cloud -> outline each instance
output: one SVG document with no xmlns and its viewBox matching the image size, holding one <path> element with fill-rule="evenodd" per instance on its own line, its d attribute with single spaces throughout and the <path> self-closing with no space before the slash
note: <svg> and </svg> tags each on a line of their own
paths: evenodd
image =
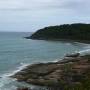
<svg viewBox="0 0 90 90">
<path fill-rule="evenodd" d="M 31 11 L 38 10 L 50 10 L 48 9 L 52 10 L 57 9 L 62 10 L 67 12 L 71 10 L 73 11 L 69 13 L 71 13 L 74 12 L 78 14 L 78 13 L 81 14 L 89 14 L 90 16 L 90 10 L 89 12 L 90 4 L 90 0 L 0 0 L 0 10 L 6 10 L 19 11 L 23 11 L 21 10 L 25 11 L 29 10 L 27 11 L 33 10 Z"/>
<path fill-rule="evenodd" d="M 82 8 L 86 8 L 89 7 L 90 1 L 88 0 L 0 0 L 0 9 L 41 9 L 45 8 L 43 9 L 51 8 L 51 9 L 56 8 L 63 9 L 61 8 L 68 9 L 77 9 L 77 10 Z"/>
<path fill-rule="evenodd" d="M 28 30 L 26 31 L 33 30 L 31 31 L 50 25 L 55 25 L 67 23 L 75 23 L 79 22 L 82 23 L 87 22 L 85 23 L 90 22 L 90 9 L 89 11 L 90 5 L 90 0 L 0 0 L 0 30 L 5 31 L 9 30 L 10 31 L 21 31 Z"/>
</svg>

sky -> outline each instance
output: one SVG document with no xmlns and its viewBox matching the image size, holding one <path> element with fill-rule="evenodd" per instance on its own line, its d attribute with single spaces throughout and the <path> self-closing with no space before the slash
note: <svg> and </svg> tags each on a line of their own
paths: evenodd
<svg viewBox="0 0 90 90">
<path fill-rule="evenodd" d="M 7 31 L 16 32 L 33 32 L 39 29 L 47 26 L 51 26 L 63 24 L 80 23 L 90 23 L 90 0 L 0 0 L 0 31 Z"/>
</svg>

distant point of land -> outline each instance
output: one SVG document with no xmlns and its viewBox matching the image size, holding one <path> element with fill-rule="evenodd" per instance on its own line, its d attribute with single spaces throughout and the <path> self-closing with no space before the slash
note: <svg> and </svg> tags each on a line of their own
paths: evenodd
<svg viewBox="0 0 90 90">
<path fill-rule="evenodd" d="M 84 41 L 88 41 L 89 43 L 90 37 L 90 24 L 76 23 L 74 24 L 65 24 L 61 25 L 53 26 L 46 27 L 37 31 L 30 36 L 25 38 L 30 39 L 45 40 L 69 40 Z"/>
</svg>

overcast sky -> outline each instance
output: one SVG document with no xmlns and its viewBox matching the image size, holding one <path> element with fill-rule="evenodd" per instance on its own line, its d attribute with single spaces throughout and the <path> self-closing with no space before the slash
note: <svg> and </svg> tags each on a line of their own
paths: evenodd
<svg viewBox="0 0 90 90">
<path fill-rule="evenodd" d="M 25 31 L 30 32 L 35 31 L 46 26 L 55 25 L 65 24 L 70 23 L 90 23 L 90 0 L 0 0 L 0 31 Z"/>
</svg>

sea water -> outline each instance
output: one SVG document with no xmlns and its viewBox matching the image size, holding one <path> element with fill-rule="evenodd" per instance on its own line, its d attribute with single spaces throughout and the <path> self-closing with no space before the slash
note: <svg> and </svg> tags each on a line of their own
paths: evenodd
<svg viewBox="0 0 90 90">
<path fill-rule="evenodd" d="M 17 87 L 26 85 L 32 87 L 30 88 L 35 88 L 35 86 L 29 85 L 23 82 L 22 83 L 18 82 L 14 79 L 13 79 L 8 76 L 12 75 L 20 70 L 26 66 L 30 64 L 42 62 L 48 62 L 60 60 L 65 55 L 68 53 L 77 52 L 82 51 L 86 49 L 88 50 L 90 49 L 90 45 L 88 44 L 79 43 L 75 42 L 63 41 L 53 41 L 39 40 L 35 40 L 25 39 L 24 37 L 28 36 L 32 33 L 16 32 L 0 32 L 0 90 L 16 90 Z"/>
</svg>

